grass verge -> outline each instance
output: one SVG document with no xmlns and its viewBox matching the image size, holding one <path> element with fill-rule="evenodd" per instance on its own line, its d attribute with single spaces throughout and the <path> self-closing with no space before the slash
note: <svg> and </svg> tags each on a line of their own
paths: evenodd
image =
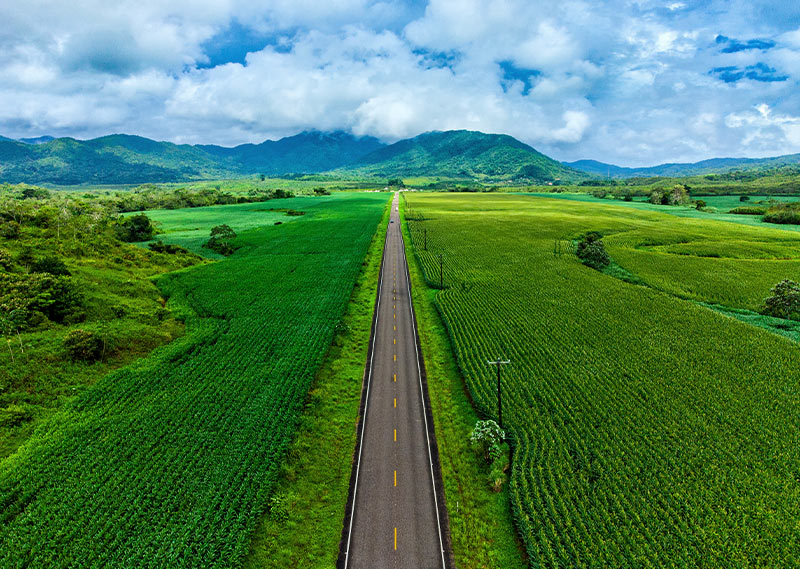
<svg viewBox="0 0 800 569">
<path fill-rule="evenodd" d="M 428 378 L 428 385 L 439 451 L 456 566 L 460 569 L 497 568 L 514 569 L 527 567 L 522 546 L 518 539 L 511 512 L 507 483 L 501 492 L 493 492 L 489 486 L 489 467 L 482 462 L 471 447 L 469 436 L 478 418 L 458 368 L 448 334 L 435 305 L 436 290 L 427 287 L 412 247 L 403 216 L 402 227 L 411 278 L 413 300 Z M 404 214 L 401 200 L 401 217 Z"/>
<path fill-rule="evenodd" d="M 277 484 L 267 513 L 257 526 L 249 553 L 243 565 L 247 569 L 303 567 L 301 568 L 335 568 L 348 492 L 362 382 L 367 353 L 383 246 L 390 209 L 390 201 L 371 244 L 338 331 L 310 390 L 295 438 L 290 447 L 281 478 Z"/>
</svg>

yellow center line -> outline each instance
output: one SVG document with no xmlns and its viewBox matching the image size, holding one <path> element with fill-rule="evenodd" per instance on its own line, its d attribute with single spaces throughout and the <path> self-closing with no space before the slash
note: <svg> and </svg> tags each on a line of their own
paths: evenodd
<svg viewBox="0 0 800 569">
<path fill-rule="evenodd" d="M 393 376 L 393 381 L 395 382 L 397 381 L 397 377 L 395 373 Z"/>
<path fill-rule="evenodd" d="M 398 441 L 397 440 L 397 436 L 396 427 L 394 430 L 394 442 Z"/>
<path fill-rule="evenodd" d="M 396 362 L 397 361 L 396 358 L 396 354 L 394 354 L 394 361 Z"/>
<path fill-rule="evenodd" d="M 397 529 L 395 526 L 394 531 L 394 549 L 396 552 L 397 548 Z"/>
<path fill-rule="evenodd" d="M 395 397 L 394 399 L 394 408 L 398 407 L 397 406 L 397 401 Z"/>
<path fill-rule="evenodd" d="M 397 472 L 398 471 L 394 470 L 394 485 L 396 488 L 397 484 Z"/>
<path fill-rule="evenodd" d="M 396 338 L 394 338 L 393 342 L 396 346 Z"/>
<path fill-rule="evenodd" d="M 394 319 L 396 319 L 396 313 L 394 313 L 393 316 Z"/>
</svg>

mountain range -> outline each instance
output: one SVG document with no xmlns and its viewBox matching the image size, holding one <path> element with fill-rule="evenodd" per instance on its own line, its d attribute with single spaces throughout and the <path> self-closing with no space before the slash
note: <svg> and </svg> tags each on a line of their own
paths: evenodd
<svg viewBox="0 0 800 569">
<path fill-rule="evenodd" d="M 337 176 L 374 179 L 413 176 L 423 176 L 454 179 L 517 180 L 539 183 L 554 181 L 573 182 L 588 178 L 586 174 L 563 165 L 510 136 L 467 131 L 430 132 L 389 145 L 371 137 L 358 137 L 342 132 L 325 133 L 313 131 L 259 144 L 246 144 L 230 148 L 212 145 L 178 145 L 136 136 L 117 134 L 84 141 L 68 138 L 30 140 L 25 142 L 0 138 L 0 181 L 12 183 L 46 183 L 62 185 L 93 184 L 131 184 L 149 182 L 174 182 L 261 174 L 271 176 L 304 173 L 330 173 Z"/>
<path fill-rule="evenodd" d="M 800 165 L 800 154 L 760 159 L 719 158 L 690 164 L 666 164 L 645 168 L 627 168 L 590 160 L 561 163 L 508 135 L 457 130 L 429 132 L 388 145 L 373 137 L 356 137 L 349 133 L 309 131 L 274 141 L 230 147 L 211 145 L 181 145 L 130 135 L 116 134 L 88 140 L 44 136 L 15 140 L 0 136 L 0 182 L 66 185 L 93 184 L 135 184 L 149 182 L 174 182 L 259 175 L 274 176 L 323 173 L 343 178 L 376 179 L 411 177 L 531 183 L 575 183 L 600 177 L 624 178 L 661 176 L 680 177 L 745 170 L 765 170 Z"/>
<path fill-rule="evenodd" d="M 795 167 L 800 166 L 800 154 L 793 154 L 774 157 L 756 159 L 746 158 L 715 158 L 692 163 L 667 163 L 650 167 L 631 168 L 618 166 L 593 160 L 583 160 L 561 163 L 566 166 L 589 174 L 614 178 L 653 177 L 683 177 L 730 173 L 734 171 L 746 171 L 776 169 L 791 166 Z"/>
</svg>

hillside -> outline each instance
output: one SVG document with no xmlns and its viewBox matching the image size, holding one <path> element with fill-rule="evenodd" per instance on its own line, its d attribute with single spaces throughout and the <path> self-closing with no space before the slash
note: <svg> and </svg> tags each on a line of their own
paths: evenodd
<svg viewBox="0 0 800 569">
<path fill-rule="evenodd" d="M 459 131 L 431 132 L 401 141 L 368 154 L 341 172 L 354 175 L 386 178 L 412 176 L 491 179 L 505 180 L 514 179 L 542 182 L 561 180 L 570 181 L 585 179 L 586 175 L 563 165 L 510 136 L 460 130 Z"/>
<path fill-rule="evenodd" d="M 353 162 L 363 156 L 384 146 L 378 139 L 371 137 L 355 137 L 341 131 L 326 133 L 311 131 L 274 141 L 268 140 L 260 144 L 246 144 L 231 148 L 209 145 L 197 146 L 209 154 L 233 161 L 237 170 L 246 173 L 262 173 L 268 175 L 278 175 L 290 173 L 311 173 L 331 170 Z"/>
<path fill-rule="evenodd" d="M 800 154 L 794 154 L 760 159 L 738 158 L 715 158 L 693 163 L 668 163 L 650 167 L 636 168 L 622 167 L 593 160 L 582 160 L 562 163 L 567 166 L 586 173 L 615 178 L 650 177 L 662 176 L 667 177 L 681 177 L 728 173 L 735 171 L 773 171 L 780 168 L 800 166 Z"/>
</svg>

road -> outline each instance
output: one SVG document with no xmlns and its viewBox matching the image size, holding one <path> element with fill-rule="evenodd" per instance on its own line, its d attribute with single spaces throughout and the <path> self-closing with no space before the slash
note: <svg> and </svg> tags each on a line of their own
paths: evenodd
<svg viewBox="0 0 800 569">
<path fill-rule="evenodd" d="M 359 440 L 354 461 L 350 495 L 338 566 L 345 569 L 427 569 L 451 567 L 446 513 L 442 500 L 438 455 L 427 398 L 424 368 L 419 349 L 398 210 L 398 194 L 395 194 L 386 238 L 375 312 L 371 351 L 368 359 L 362 398 L 362 418 L 358 428 Z"/>
</svg>

